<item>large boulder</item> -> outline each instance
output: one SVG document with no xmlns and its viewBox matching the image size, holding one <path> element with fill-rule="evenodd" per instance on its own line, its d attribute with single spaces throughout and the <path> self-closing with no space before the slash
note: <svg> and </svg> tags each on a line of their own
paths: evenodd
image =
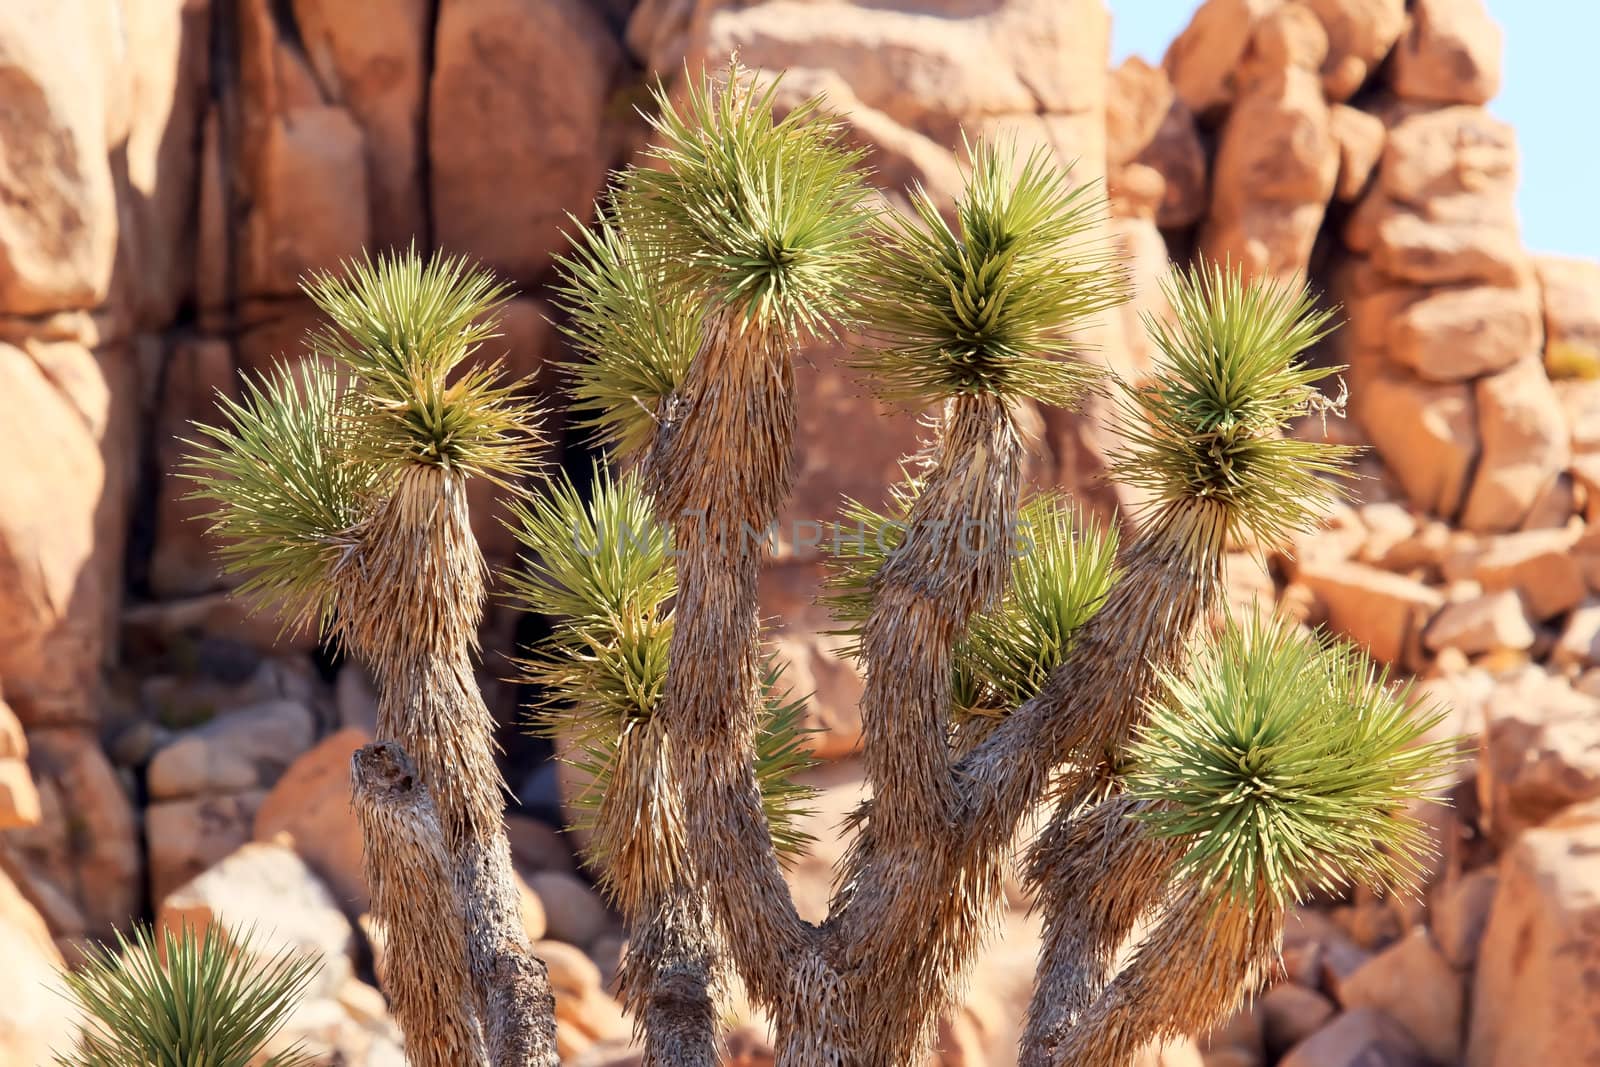
<svg viewBox="0 0 1600 1067">
<path fill-rule="evenodd" d="M 1600 1012 L 1595 1012 L 1596 975 L 1600 975 L 1600 803 L 1591 801 L 1541 828 L 1526 831 L 1501 859 L 1499 883 L 1477 962 L 1466 1067 L 1519 1067 L 1600 1062 Z"/>
<path fill-rule="evenodd" d="M 161 800 L 269 789 L 300 754 L 312 746 L 315 725 L 311 710 L 292 700 L 277 700 L 232 711 L 183 734 L 156 754 L 147 771 L 147 785 L 152 797 Z"/>
<path fill-rule="evenodd" d="M 445 251 L 468 253 L 521 287 L 537 283 L 563 245 L 568 213 L 586 217 L 604 179 L 610 155 L 604 137 L 621 56 L 619 47 L 598 14 L 583 0 L 443 0 L 438 6 L 428 120 L 430 195 L 435 241 Z"/>
<path fill-rule="evenodd" d="M 1402 99 L 1449 103 L 1484 104 L 1493 97 L 1500 87 L 1502 35 L 1481 0 L 1414 0 L 1410 26 L 1396 48 L 1391 84 Z"/>
<path fill-rule="evenodd" d="M 1475 386 L 1482 453 L 1461 517 L 1462 526 L 1479 531 L 1515 530 L 1524 524 L 1542 496 L 1548 492 L 1571 461 L 1571 440 L 1560 405 L 1540 361 L 1531 355 L 1503 371 L 1478 380 Z"/>
<path fill-rule="evenodd" d="M 0 978 L 0 1062 L 17 1066 L 50 1063 L 53 1053 L 65 1051 L 76 1029 L 72 1004 L 65 996 L 59 976 L 65 965 L 45 922 L 4 871 L 0 871 L 0 958 L 6 962 Z"/>
<path fill-rule="evenodd" d="M 1537 666 L 1529 666 L 1502 684 L 1486 703 L 1483 747 L 1478 768 L 1478 790 L 1490 832 L 1498 841 L 1509 841 L 1527 828 L 1546 822 L 1567 808 L 1600 796 L 1600 699 L 1577 691 L 1566 680 L 1546 673 Z"/>
<path fill-rule="evenodd" d="M 258 842 L 271 842 L 286 834 L 294 849 L 327 885 L 343 908 L 355 915 L 367 910 L 370 898 L 362 867 L 362 840 L 360 827 L 350 807 L 351 782 L 350 769 L 353 752 L 371 741 L 371 735 L 363 729 L 347 728 L 334 733 L 296 759 L 269 792 L 254 816 L 253 837 Z"/>
<path fill-rule="evenodd" d="M 0 124 L 0 315 L 36 315 L 63 309 L 94 307 L 107 296 L 116 248 L 117 210 L 107 154 L 107 71 L 114 67 L 111 4 L 82 0 L 13 0 L 0 9 Z"/>
</svg>

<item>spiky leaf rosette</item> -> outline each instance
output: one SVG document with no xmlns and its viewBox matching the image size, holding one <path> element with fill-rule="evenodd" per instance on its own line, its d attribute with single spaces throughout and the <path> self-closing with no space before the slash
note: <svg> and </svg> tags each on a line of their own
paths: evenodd
<svg viewBox="0 0 1600 1067">
<path fill-rule="evenodd" d="M 632 170 L 619 197 L 618 209 L 677 283 L 760 330 L 790 336 L 828 331 L 830 320 L 846 308 L 860 259 L 867 185 L 857 166 L 863 154 L 843 147 L 839 125 L 823 117 L 821 97 L 811 97 L 779 119 L 774 114 L 777 80 L 762 87 L 735 62 L 721 79 L 690 76 L 681 108 L 660 87 L 653 92 L 659 113 L 650 120 L 657 140 L 647 152 L 660 166 Z"/>
<path fill-rule="evenodd" d="M 355 427 L 349 441 L 351 458 L 390 467 L 408 464 L 434 465 L 470 476 L 483 476 L 505 486 L 534 469 L 534 454 L 539 445 L 533 405 L 519 394 L 520 382 L 504 382 L 501 362 L 467 362 L 496 332 L 493 313 L 504 300 L 505 289 L 486 271 L 472 267 L 465 258 L 435 255 L 425 261 L 414 249 L 346 263 L 343 275 L 326 272 L 313 275 L 303 288 L 332 322 L 312 335 L 313 347 L 351 370 L 360 381 L 350 394 L 349 418 Z"/>
<path fill-rule="evenodd" d="M 179 933 L 165 928 L 158 939 L 147 926 L 138 926 L 131 940 L 118 933 L 115 949 L 98 943 L 86 949 L 84 966 L 63 976 L 68 992 L 85 1017 L 75 1049 L 54 1058 L 59 1067 L 241 1067 L 259 1063 L 266 1067 L 300 1067 L 314 1062 L 297 1047 L 259 1061 L 264 1045 L 282 1028 L 318 967 L 317 961 L 287 950 L 264 959 L 254 956 L 249 932 L 209 926 L 199 933 L 186 925 Z"/>
<path fill-rule="evenodd" d="M 966 635 L 953 652 L 952 709 L 958 718 L 1001 716 L 1035 694 L 1054 668 L 1062 662 L 1075 634 L 1099 610 L 1115 578 L 1116 531 L 1079 516 L 1059 494 L 1041 493 L 1027 500 L 1020 509 L 1015 557 L 1005 593 L 996 605 L 973 616 Z M 861 630 L 872 609 L 873 579 L 902 540 L 917 482 L 900 483 L 892 492 L 888 508 L 881 512 L 855 501 L 847 501 L 835 530 L 833 568 L 825 582 L 831 612 L 849 641 L 844 652 L 859 656 Z"/>
<path fill-rule="evenodd" d="M 682 382 L 703 335 L 704 307 L 695 297 L 669 285 L 670 271 L 657 257 L 642 255 L 611 209 L 606 211 L 596 227 L 579 229 L 570 254 L 557 260 L 562 282 L 556 288 L 557 302 L 567 316 L 560 327 L 585 359 L 569 365 L 572 409 L 598 442 L 614 449 L 620 458 L 637 457 L 653 440 L 669 400 Z"/>
<path fill-rule="evenodd" d="M 554 481 L 547 492 L 514 505 L 513 531 L 526 552 L 520 559 L 521 573 L 508 577 L 510 594 L 518 607 L 557 618 L 553 633 L 521 663 L 525 678 L 542 688 L 534 722 L 538 732 L 565 738 L 571 745 L 570 761 L 594 780 L 594 786 L 578 798 L 577 807 L 590 817 L 607 795 L 621 748 L 651 726 L 667 676 L 673 619 L 670 607 L 676 588 L 667 527 L 657 520 L 649 497 L 634 473 L 616 477 L 597 467 L 590 500 L 584 501 L 569 479 Z M 755 771 L 773 841 L 784 856 L 797 855 L 810 839 L 797 827 L 812 791 L 793 782 L 795 773 L 811 764 L 804 745 L 803 701 L 792 699 L 778 669 L 769 661 L 763 680 L 766 714 L 756 744 Z M 595 846 L 604 849 L 608 842 L 596 837 Z"/>
<path fill-rule="evenodd" d="M 1186 672 L 1163 674 L 1165 693 L 1149 703 L 1149 719 L 1132 746 L 1128 793 L 1148 804 L 1140 816 L 1151 832 L 1187 843 L 1177 869 L 1204 892 L 1225 891 L 1249 911 L 1259 902 L 1283 906 L 1315 888 L 1328 889 L 1353 881 L 1380 888 L 1409 886 L 1428 847 L 1424 827 L 1405 810 L 1426 793 L 1451 758 L 1451 744 L 1421 741 L 1440 716 L 1419 711 L 1405 689 L 1393 689 L 1352 645 L 1322 643 L 1283 620 L 1257 618 L 1242 625 L 1232 621 L 1201 640 Z"/>
<path fill-rule="evenodd" d="M 1056 405 L 1070 405 L 1099 378 L 1090 365 L 1064 358 L 1074 346 L 1074 332 L 1096 313 L 1128 299 L 1126 272 L 1098 232 L 1105 216 L 1104 197 L 1094 185 L 1073 186 L 1042 149 L 1034 151 L 1016 169 L 1014 145 L 981 143 L 971 149 L 971 172 L 951 227 L 927 191 L 919 186 L 910 194 L 914 217 L 887 212 L 879 216 L 869 266 L 871 280 L 863 316 L 872 323 L 877 345 L 855 361 L 884 398 L 924 402 L 980 393 L 1029 398 Z"/>
<path fill-rule="evenodd" d="M 1144 325 L 1160 351 L 1152 384 L 1128 388 L 1124 396 L 1126 449 L 1115 456 L 1111 474 L 1120 481 L 1149 491 L 1156 507 L 1202 500 L 1219 506 L 1229 535 L 1242 540 L 1249 535 L 1266 544 L 1279 544 L 1291 532 L 1313 526 L 1333 495 L 1351 449 L 1284 436 L 1287 424 L 1297 416 L 1330 408 L 1313 386 L 1335 370 L 1307 365 L 1298 356 L 1327 333 L 1333 312 L 1318 309 L 1303 286 L 1244 279 L 1239 272 L 1213 264 L 1175 273 L 1162 287 L 1173 310 L 1172 322 L 1146 313 Z"/>
<path fill-rule="evenodd" d="M 245 381 L 241 400 L 218 395 L 221 424 L 196 426 L 203 439 L 191 442 L 181 473 L 198 487 L 188 497 L 211 505 L 206 515 L 225 571 L 245 577 L 239 591 L 280 607 L 286 628 L 313 627 L 325 631 L 333 616 L 333 570 L 350 550 L 362 500 L 375 483 L 378 471 L 370 464 L 346 459 L 351 428 L 340 419 L 341 393 L 334 370 L 315 359 L 275 366 L 258 381 Z"/>
</svg>

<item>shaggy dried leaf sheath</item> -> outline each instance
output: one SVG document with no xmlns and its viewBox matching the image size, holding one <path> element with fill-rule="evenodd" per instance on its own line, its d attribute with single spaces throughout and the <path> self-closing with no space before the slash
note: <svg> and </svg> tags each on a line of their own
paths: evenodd
<svg viewBox="0 0 1600 1067">
<path fill-rule="evenodd" d="M 364 849 L 364 873 L 372 895 L 372 909 L 385 940 L 381 978 L 393 1013 L 406 1039 L 407 1060 L 414 1067 L 455 1067 L 486 1062 L 482 1030 L 471 998 L 463 912 L 453 865 L 436 808 L 414 765 L 400 746 L 387 742 L 364 746 L 351 758 L 354 808 L 366 841 L 385 841 L 384 850 Z"/>
<path fill-rule="evenodd" d="M 658 445 L 655 498 L 672 525 L 679 584 L 667 679 L 660 714 L 674 740 L 671 771 L 682 788 L 693 789 L 686 807 L 689 839 L 723 938 L 753 997 L 773 1005 L 788 993 L 788 977 L 808 940 L 807 927 L 797 915 L 773 847 L 753 769 L 762 692 L 757 607 L 760 544 L 745 532 L 763 530 L 775 515 L 792 479 L 793 371 L 785 342 L 729 312 L 715 316 L 682 388 L 682 418 Z"/>
<path fill-rule="evenodd" d="M 1132 816 L 1140 802 L 1124 796 L 1114 796 L 1052 821 L 1030 849 L 1026 879 L 1036 896 L 1036 908 L 1044 915 L 1044 934 L 1035 992 L 1030 1004 L 1022 1046 L 1022 1067 L 1044 1067 L 1065 1035 L 1109 982 L 1117 953 L 1139 920 L 1155 908 L 1163 895 L 1177 851 L 1176 843 L 1151 835 Z"/>
</svg>

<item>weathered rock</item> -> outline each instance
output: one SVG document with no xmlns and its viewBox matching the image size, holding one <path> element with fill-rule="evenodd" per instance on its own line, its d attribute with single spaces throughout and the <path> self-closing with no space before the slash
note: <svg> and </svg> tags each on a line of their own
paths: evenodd
<svg viewBox="0 0 1600 1067">
<path fill-rule="evenodd" d="M 159 901 L 179 886 L 201 874 L 248 842 L 254 818 L 266 794 L 260 790 L 180 799 L 152 803 L 145 812 L 151 898 Z"/>
<path fill-rule="evenodd" d="M 1176 95 L 1165 71 L 1148 63 L 1138 56 L 1131 56 L 1111 72 L 1108 85 L 1106 107 L 1107 137 L 1107 165 L 1113 169 L 1133 163 L 1152 142 L 1176 99 Z"/>
<path fill-rule="evenodd" d="M 39 797 L 41 817 L 36 826 L 8 831 L 7 836 L 23 862 L 16 873 L 58 937 L 105 936 L 139 910 L 144 859 L 139 843 L 137 817 L 119 778 L 91 733 L 75 729 L 35 729 L 29 733 L 29 764 Z"/>
<path fill-rule="evenodd" d="M 0 979 L 0 1062 L 19 1065 L 50 1063 L 54 1052 L 64 1052 L 76 1030 L 75 1011 L 58 979 L 65 965 L 44 920 L 4 871 L 0 871 L 0 957 L 6 964 Z"/>
<path fill-rule="evenodd" d="M 1213 170 L 1211 212 L 1201 232 L 1200 249 L 1214 261 L 1230 261 L 1252 273 L 1287 277 L 1306 269 L 1315 237 L 1339 176 L 1340 154 L 1315 68 L 1322 60 L 1314 42 L 1299 44 L 1300 36 L 1308 30 L 1321 37 L 1320 25 L 1299 5 L 1290 4 L 1263 18 L 1256 28 L 1253 49 L 1284 51 L 1286 67 L 1273 66 L 1275 77 L 1253 82 L 1235 103 L 1224 126 Z"/>
<path fill-rule="evenodd" d="M 1401 1024 L 1431 1060 L 1440 1063 L 1456 1063 L 1461 1053 L 1465 989 L 1462 977 L 1443 955 L 1425 928 L 1418 927 L 1376 956 L 1348 978 L 1341 988 L 1341 999 L 1346 1009 L 1364 1007 L 1380 1010 Z"/>
<path fill-rule="evenodd" d="M 274 701 L 227 713 L 196 729 L 187 732 L 153 758 L 147 774 L 147 784 L 152 797 L 163 800 L 270 788 L 299 755 L 312 746 L 315 724 L 311 711 L 294 701 Z"/>
<path fill-rule="evenodd" d="M 1474 480 L 1461 516 L 1461 524 L 1469 529 L 1484 531 L 1512 530 L 1521 526 L 1535 503 L 1567 467 L 1571 460 L 1570 438 L 1553 391 L 1539 360 L 1531 358 L 1517 362 L 1504 371 L 1481 379 L 1475 385 L 1482 452 Z"/>
<path fill-rule="evenodd" d="M 20 723 L 7 704 L 0 698 L 0 831 L 38 825 L 42 816 L 39 796 L 27 764 L 27 742 Z"/>
<path fill-rule="evenodd" d="M 1372 264 L 1395 280 L 1426 286 L 1478 283 L 1513 287 L 1525 281 L 1529 263 L 1514 230 L 1508 229 L 1500 219 L 1436 220 L 1420 216 L 1408 210 L 1387 205 L 1371 193 L 1346 228 L 1346 242 L 1353 251 L 1371 255 Z"/>
<path fill-rule="evenodd" d="M 447 250 L 471 254 L 503 276 L 525 287 L 539 280 L 560 248 L 569 212 L 586 217 L 604 178 L 609 154 L 601 138 L 621 51 L 592 7 L 577 0 L 445 0 L 439 6 L 434 45 L 428 139 L 432 209 L 436 242 Z"/>
<path fill-rule="evenodd" d="M 559 871 L 544 871 L 531 874 L 527 881 L 543 906 L 549 938 L 579 946 L 587 946 L 612 926 L 610 913 L 596 892 L 574 875 Z"/>
<path fill-rule="evenodd" d="M 1515 129 L 1479 107 L 1409 107 L 1396 111 L 1381 163 L 1379 189 L 1394 201 L 1416 208 L 1431 219 L 1492 222 L 1511 232 L 1515 227 L 1514 199 L 1518 159 Z"/>
<path fill-rule="evenodd" d="M 1204 115 L 1232 102 L 1237 91 L 1238 70 L 1250 44 L 1256 24 L 1279 5 L 1280 0 L 1208 0 L 1200 6 L 1189 24 L 1169 47 L 1163 62 L 1179 97 L 1194 112 Z"/>
<path fill-rule="evenodd" d="M 1483 549 L 1469 556 L 1470 576 L 1490 592 L 1513 589 L 1519 593 L 1530 616 L 1537 621 L 1544 621 L 1565 613 L 1579 604 L 1584 596 L 1584 582 L 1580 565 L 1574 554 L 1579 530 L 1565 528 L 1556 530 L 1529 530 L 1490 539 Z"/>
<path fill-rule="evenodd" d="M 1414 648 L 1425 624 L 1443 604 L 1442 594 L 1417 581 L 1360 564 L 1344 562 L 1302 567 L 1299 578 L 1327 605 L 1330 627 L 1365 648 L 1372 657 L 1388 663 L 1400 663 Z"/>
<path fill-rule="evenodd" d="M 1502 858 L 1498 890 L 1480 951 L 1476 972 L 1466 1067 L 1517 1067 L 1540 1064 L 1580 1064 L 1600 1060 L 1600 1014 L 1594 1011 L 1595 974 L 1600 973 L 1600 804 L 1592 802 L 1571 811 L 1545 827 L 1526 831 Z"/>
<path fill-rule="evenodd" d="M 1600 361 L 1600 262 L 1542 256 L 1535 258 L 1534 264 L 1543 297 L 1545 331 L 1548 345 L 1566 344 L 1581 349 Z"/>
<path fill-rule="evenodd" d="M 1480 0 L 1416 0 L 1411 11 L 1411 24 L 1395 50 L 1392 84 L 1395 91 L 1402 99 L 1446 103 L 1484 104 L 1498 92 L 1501 75 L 1502 34 Z"/>
<path fill-rule="evenodd" d="M 1424 379 L 1434 381 L 1460 381 L 1504 370 L 1520 360 L 1532 359 L 1543 349 L 1537 294 L 1531 290 L 1485 287 L 1440 289 L 1410 304 L 1389 324 L 1386 353 Z"/>
<path fill-rule="evenodd" d="M 1411 502 L 1419 509 L 1449 518 L 1459 512 L 1479 448 L 1476 425 L 1476 396 L 1471 385 L 1427 383 L 1398 373 L 1383 373 L 1358 384 L 1354 397 L 1355 412 L 1377 451 L 1404 488 Z"/>
<path fill-rule="evenodd" d="M 99 359 L 76 341 L 0 344 L 0 419 L 26 430 L 10 435 L 7 476 L 0 479 L 0 680 L 10 704 L 26 725 L 82 725 L 96 720 L 96 687 L 106 632 L 113 618 L 120 580 L 131 457 L 131 385 L 116 353 Z"/>
<path fill-rule="evenodd" d="M 285 950 L 320 961 L 320 969 L 307 988 L 306 1000 L 336 995 L 352 974 L 353 928 L 321 882 L 290 848 L 277 844 L 248 843 L 162 899 L 157 916 L 157 927 L 177 930 L 186 924 L 198 930 L 215 923 L 227 928 L 254 927 L 256 949 L 267 956 Z"/>
<path fill-rule="evenodd" d="M 336 269 L 343 260 L 359 257 L 370 240 L 365 145 L 361 129 L 343 107 L 305 106 L 271 118 L 262 135 L 251 208 L 244 237 L 244 256 L 241 268 L 243 293 L 258 297 L 286 297 L 298 294 L 300 281 L 307 272 Z"/>
<path fill-rule="evenodd" d="M 1388 54 L 1405 27 L 1405 0 L 1300 0 L 1316 14 L 1325 28 L 1329 42 L 1328 53 L 1322 68 L 1324 89 L 1329 100 L 1347 100 L 1367 79 L 1369 75 Z"/>
<path fill-rule="evenodd" d="M 1591 597 L 1571 613 L 1556 644 L 1551 652 L 1551 664 L 1558 668 L 1585 669 L 1600 666 L 1600 601 Z"/>
<path fill-rule="evenodd" d="M 91 5 L 58 3 L 51 0 L 16 0 L 0 14 L 0 90 L 8 105 L 0 117 L 0 144 L 7 149 L 0 163 L 0 314 L 37 315 L 61 309 L 94 307 L 107 296 L 114 260 L 117 229 L 116 206 L 107 155 L 107 69 L 112 66 L 112 38 Z"/>
<path fill-rule="evenodd" d="M 1279 1067 L 1427 1067 L 1427 1060 L 1401 1025 L 1379 1011 L 1363 1007 L 1340 1015 L 1329 1025 L 1295 1048 L 1280 1062 Z"/>
<path fill-rule="evenodd" d="M 1527 828 L 1545 822 L 1565 808 L 1600 795 L 1600 699 L 1575 691 L 1567 681 L 1530 665 L 1503 683 L 1487 702 L 1484 742 L 1478 770 L 1479 799 L 1494 838 L 1505 842 Z"/>
<path fill-rule="evenodd" d="M 1476 961 L 1479 948 L 1498 886 L 1498 873 L 1495 867 L 1485 867 L 1468 873 L 1444 885 L 1434 894 L 1429 911 L 1429 929 L 1442 953 L 1452 966 L 1463 971 L 1470 970 Z"/>
<path fill-rule="evenodd" d="M 367 202 L 371 211 L 371 237 L 378 247 L 403 247 L 418 233 L 426 211 L 421 179 L 423 159 L 422 125 L 425 61 L 431 46 L 430 6 L 422 0 L 364 0 L 294 0 L 294 10 L 301 38 L 313 66 L 334 100 L 348 109 L 362 129 L 366 160 Z"/>
<path fill-rule="evenodd" d="M 1435 653 L 1445 648 L 1454 648 L 1467 655 L 1478 655 L 1503 649 L 1524 650 L 1533 646 L 1535 635 L 1524 614 L 1520 598 L 1515 591 L 1504 591 L 1449 604 L 1436 615 L 1423 635 L 1424 646 Z"/>
<path fill-rule="evenodd" d="M 1290 982 L 1276 985 L 1261 998 L 1261 1005 L 1266 1045 L 1273 1055 L 1279 1055 L 1306 1039 L 1323 1026 L 1336 1011 L 1335 1005 L 1326 997 L 1312 989 Z"/>
<path fill-rule="evenodd" d="M 351 808 L 350 758 L 356 749 L 372 740 L 369 731 L 347 728 L 334 733 L 295 759 L 263 800 L 253 819 L 253 840 L 268 843 L 287 833 L 293 849 L 326 885 L 339 904 L 353 915 L 368 910 L 370 900 L 362 867 L 363 846 L 360 828 Z"/>
<path fill-rule="evenodd" d="M 1384 150 L 1386 131 L 1381 118 L 1342 104 L 1331 107 L 1329 115 L 1330 131 L 1338 145 L 1340 163 L 1334 197 L 1341 201 L 1355 201 L 1365 191 Z"/>
<path fill-rule="evenodd" d="M 195 485 L 180 475 L 180 465 L 191 449 L 184 441 L 197 438 L 196 422 L 216 426 L 218 419 L 216 396 L 237 397 L 237 374 L 230 345 L 218 338 L 184 340 L 175 345 L 164 371 L 161 405 L 154 429 L 155 454 L 161 482 L 156 503 L 155 534 L 147 578 L 152 593 L 163 598 L 190 596 L 218 588 L 220 580 L 214 554 L 216 547 L 206 535 L 206 523 L 199 520 L 211 506 L 190 498 Z"/>
</svg>

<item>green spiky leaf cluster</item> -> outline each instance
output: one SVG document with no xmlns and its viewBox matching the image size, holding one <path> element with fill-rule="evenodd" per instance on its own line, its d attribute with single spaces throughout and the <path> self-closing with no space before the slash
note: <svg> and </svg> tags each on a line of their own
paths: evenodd
<svg viewBox="0 0 1600 1067">
<path fill-rule="evenodd" d="M 657 140 L 648 152 L 658 166 L 634 168 L 618 194 L 617 208 L 674 282 L 716 307 L 734 309 L 745 323 L 793 336 L 829 331 L 831 320 L 847 309 L 861 256 L 868 186 L 858 168 L 862 153 L 842 146 L 840 125 L 825 118 L 818 96 L 800 103 L 779 120 L 774 113 L 778 81 L 761 87 L 735 63 L 720 81 L 706 77 L 689 80 L 681 108 L 660 88 L 654 94 L 658 114 L 650 118 Z"/>
<path fill-rule="evenodd" d="M 353 546 L 355 529 L 398 465 L 429 464 L 504 484 L 531 469 L 538 441 L 531 406 L 498 380 L 500 365 L 462 365 L 495 329 L 490 315 L 501 293 L 486 272 L 472 270 L 462 260 L 437 257 L 424 262 L 414 251 L 351 264 L 347 279 L 320 274 L 307 289 L 333 322 L 309 338 L 316 355 L 269 371 L 257 382 L 246 381 L 241 401 L 219 396 L 220 424 L 196 426 L 204 438 L 190 444 L 182 472 L 196 487 L 189 497 L 209 504 L 208 518 L 226 571 L 246 576 L 241 590 L 281 609 L 287 626 L 328 628 L 334 610 L 332 572 Z"/>
<path fill-rule="evenodd" d="M 634 474 L 615 478 L 598 467 L 588 502 L 568 479 L 553 482 L 548 492 L 514 506 L 513 529 L 524 550 L 519 573 L 508 576 L 510 595 L 520 608 L 557 618 L 551 637 L 520 662 L 525 678 L 541 687 L 543 695 L 536 707 L 535 725 L 539 732 L 564 738 L 573 746 L 569 759 L 596 783 L 578 803 L 579 811 L 598 807 L 624 736 L 650 721 L 661 699 L 668 669 L 672 627 L 671 604 L 676 588 L 667 527 L 657 520 L 649 497 Z M 798 854 L 810 840 L 798 827 L 812 791 L 795 783 L 793 775 L 811 764 L 805 747 L 804 702 L 791 697 L 776 666 L 768 662 L 764 679 L 767 713 L 757 740 L 755 771 L 773 841 L 783 856 Z"/>
<path fill-rule="evenodd" d="M 332 322 L 312 335 L 313 348 L 345 365 L 358 379 L 346 414 L 356 429 L 350 440 L 356 458 L 384 466 L 412 463 L 434 464 L 473 476 L 487 477 L 503 485 L 532 471 L 537 444 L 532 404 L 518 393 L 521 383 L 505 381 L 501 362 L 466 362 L 497 331 L 493 313 L 505 299 L 505 287 L 461 257 L 434 256 L 426 260 L 414 250 L 350 262 L 340 274 L 325 272 L 312 276 L 304 290 Z"/>
<path fill-rule="evenodd" d="M 1312 527 L 1333 495 L 1350 449 L 1284 436 L 1293 418 L 1329 407 L 1314 386 L 1334 371 L 1305 364 L 1298 356 L 1327 333 L 1332 312 L 1318 310 L 1304 287 L 1265 280 L 1245 281 L 1238 272 L 1212 264 L 1176 273 L 1163 287 L 1174 314 L 1172 321 L 1146 314 L 1145 326 L 1161 352 L 1152 384 L 1130 388 L 1124 399 L 1127 449 L 1117 457 L 1111 473 L 1123 483 L 1149 490 L 1158 505 L 1204 500 L 1224 506 L 1231 534 L 1277 545 L 1292 531 Z"/>
<path fill-rule="evenodd" d="M 1073 332 L 1095 313 L 1128 299 L 1127 280 L 1121 266 L 1097 234 L 1105 214 L 1103 197 L 1093 185 L 1073 186 L 1042 150 L 1035 150 L 1016 170 L 1014 146 L 981 143 L 971 149 L 972 169 L 951 227 L 927 191 L 919 187 L 911 195 L 914 218 L 892 213 L 881 214 L 870 262 L 865 314 L 878 345 L 855 361 L 885 398 L 923 402 L 981 393 L 1030 398 L 1061 406 L 1072 404 L 1099 378 L 1090 365 L 1064 358 L 1073 347 Z"/>
<path fill-rule="evenodd" d="M 245 381 L 241 401 L 218 395 L 221 425 L 197 425 L 206 440 L 190 441 L 182 475 L 198 486 L 188 497 L 212 505 L 208 517 L 224 570 L 246 576 L 239 592 L 276 601 L 288 626 L 306 625 L 326 628 L 334 611 L 329 573 L 351 547 L 351 531 L 360 518 L 360 502 L 374 485 L 379 472 L 372 464 L 349 459 L 350 426 L 340 418 L 341 391 L 333 368 L 313 359 L 294 366 L 279 364 L 258 381 Z"/>
<path fill-rule="evenodd" d="M 1017 550 L 1006 592 L 997 604 L 971 618 L 967 634 L 953 653 L 952 710 L 961 717 L 1004 715 L 1037 693 L 1052 670 L 1062 662 L 1074 636 L 1102 605 L 1116 577 L 1116 532 L 1077 515 L 1068 502 L 1055 493 L 1042 493 L 1024 502 L 1019 517 Z M 859 638 L 872 607 L 874 578 L 904 538 L 905 524 L 917 491 L 915 480 L 897 485 L 886 511 L 876 511 L 856 501 L 847 502 L 835 531 L 836 556 L 825 584 L 831 612 L 850 641 L 845 652 L 860 656 Z"/>
<path fill-rule="evenodd" d="M 297 1047 L 260 1061 L 262 1047 L 281 1029 L 319 967 L 317 961 L 287 950 L 263 960 L 253 955 L 250 933 L 210 926 L 200 933 L 186 926 L 179 933 L 165 928 L 159 938 L 141 925 L 129 940 L 118 933 L 116 949 L 98 943 L 86 949 L 84 966 L 63 976 L 69 995 L 83 1013 L 84 1027 L 73 1050 L 55 1056 L 59 1067 L 242 1067 L 258 1063 L 265 1067 L 302 1067 L 314 1061 Z"/>
<path fill-rule="evenodd" d="M 687 292 L 670 286 L 670 273 L 658 258 L 642 254 L 616 218 L 607 214 L 596 227 L 579 229 L 570 254 L 558 260 L 561 280 L 556 290 L 558 304 L 566 315 L 560 327 L 585 359 L 569 365 L 572 410 L 600 444 L 612 447 L 620 458 L 636 457 L 652 442 L 666 405 L 684 378 L 703 333 L 704 306 Z"/>
<path fill-rule="evenodd" d="M 1378 887 L 1408 887 L 1418 875 L 1418 858 L 1429 852 L 1425 829 L 1406 809 L 1427 793 L 1451 758 L 1452 742 L 1427 743 L 1422 740 L 1440 716 L 1419 710 L 1404 689 L 1393 689 L 1356 648 L 1344 643 L 1325 644 L 1280 618 L 1257 618 L 1242 625 L 1233 620 L 1201 641 L 1185 673 L 1164 675 L 1165 693 L 1150 703 L 1150 719 L 1131 749 L 1132 768 L 1126 780 L 1130 794 L 1148 803 L 1143 818 L 1153 832 L 1187 842 L 1179 871 L 1208 889 L 1222 889 L 1251 904 L 1268 894 L 1279 904 L 1302 898 L 1311 889 L 1331 890 L 1352 881 Z"/>
</svg>

